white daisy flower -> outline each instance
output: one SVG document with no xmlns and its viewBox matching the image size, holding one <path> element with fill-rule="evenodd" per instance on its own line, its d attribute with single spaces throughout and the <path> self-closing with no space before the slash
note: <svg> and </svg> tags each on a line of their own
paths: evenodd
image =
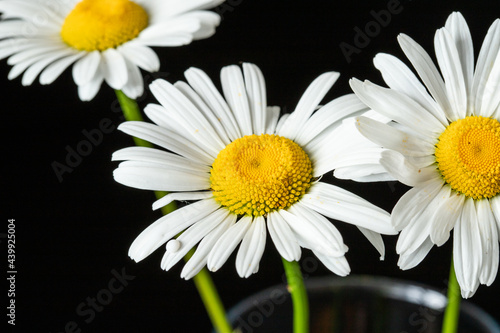
<svg viewBox="0 0 500 333">
<path fill-rule="evenodd" d="M 112 160 L 124 160 L 114 172 L 115 181 L 139 189 L 169 191 L 168 195 L 154 203 L 153 208 L 157 209 L 174 200 L 197 201 L 159 219 L 140 234 L 130 247 L 129 254 L 136 262 L 144 259 L 163 244 L 167 243 L 161 267 L 167 271 L 198 243 L 197 250 L 182 270 L 181 277 L 188 279 L 195 276 L 206 264 L 211 271 L 217 271 L 241 242 L 236 258 L 236 270 L 241 277 L 247 277 L 258 271 L 268 232 L 280 255 L 288 261 L 300 260 L 302 247 L 311 249 L 330 270 L 341 276 L 349 275 L 350 269 L 344 255 L 347 249 L 338 230 L 325 217 L 355 224 L 383 256 L 384 245 L 380 234 L 395 234 L 388 213 L 353 194 L 335 186 L 318 181 L 319 177 L 332 169 L 344 147 L 340 142 L 345 130 L 341 124 L 344 118 L 366 112 L 366 106 L 353 94 L 337 98 L 316 111 L 320 102 L 339 76 L 336 72 L 326 73 L 317 78 L 305 92 L 293 113 L 279 117 L 279 108 L 273 107 L 267 108 L 265 83 L 261 71 L 255 65 L 243 64 L 243 73 L 238 66 L 225 67 L 220 71 L 224 98 L 206 74 L 199 69 L 191 68 L 184 73 L 190 85 L 180 81 L 174 85 L 162 80 L 156 80 L 151 86 L 151 91 L 162 105 L 147 105 L 145 113 L 156 125 L 143 122 L 126 122 L 119 127 L 123 132 L 148 141 L 170 151 L 140 147 L 131 147 L 115 152 Z M 184 231 L 178 238 L 173 237 Z"/>
<path fill-rule="evenodd" d="M 453 245 L 453 258 L 458 281 L 464 298 L 472 296 L 480 284 L 490 285 L 497 275 L 499 258 L 500 204 L 500 88 L 500 21 L 496 20 L 490 28 L 482 46 L 475 69 L 472 41 L 468 26 L 460 12 L 450 14 L 445 26 L 436 32 L 434 41 L 436 54 L 441 74 L 423 48 L 403 33 L 398 38 L 401 47 L 422 80 L 423 85 L 407 66 L 393 56 L 379 53 L 373 60 L 390 89 L 384 88 L 367 81 L 363 82 L 353 79 L 351 85 L 357 96 L 375 111 L 392 120 L 385 124 L 365 117 L 359 117 L 357 122 L 360 132 L 373 142 L 385 148 L 380 162 L 392 176 L 412 188 L 397 203 L 392 213 L 392 224 L 398 230 L 402 230 L 397 243 L 397 252 L 401 255 L 398 264 L 402 269 L 409 269 L 420 263 L 434 245 L 441 246 L 449 239 L 450 231 L 454 228 Z"/>
<path fill-rule="evenodd" d="M 203 10 L 221 4 L 221 0 L 139 0 L 135 1 L 125 0 L 1 0 L 0 9 L 3 19 L 0 23 L 0 60 L 9 57 L 7 63 L 13 66 L 8 76 L 9 79 L 14 79 L 23 73 L 22 84 L 26 86 L 32 84 L 39 75 L 40 84 L 50 84 L 66 69 L 73 64 L 72 72 L 74 81 L 77 85 L 80 99 L 85 101 L 93 99 L 104 80 L 112 89 L 121 90 L 129 97 L 134 99 L 143 94 L 143 81 L 139 68 L 149 72 L 159 71 L 160 62 L 156 54 L 150 47 L 180 46 L 213 35 L 220 21 L 219 15 Z"/>
</svg>

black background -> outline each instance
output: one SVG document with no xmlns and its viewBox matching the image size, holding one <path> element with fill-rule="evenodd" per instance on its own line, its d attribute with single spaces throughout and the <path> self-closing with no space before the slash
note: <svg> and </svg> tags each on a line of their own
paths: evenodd
<svg viewBox="0 0 500 333">
<path fill-rule="evenodd" d="M 7 81 L 9 67 L 4 59 L 0 65 L 2 156 L 1 186 L 3 207 L 0 233 L 7 233 L 7 219 L 15 219 L 16 241 L 16 332 L 63 332 L 70 321 L 83 332 L 210 332 L 210 323 L 192 281 L 184 281 L 179 277 L 182 263 L 167 273 L 160 269 L 161 249 L 137 265 L 127 257 L 128 246 L 142 230 L 160 216 L 150 208 L 154 198 L 151 192 L 128 188 L 114 182 L 112 172 L 118 163 L 110 162 L 111 153 L 133 144 L 130 137 L 116 130 L 104 134 L 101 142 L 60 180 L 52 168 L 54 161 L 66 165 L 67 146 L 75 150 L 86 138 L 82 131 L 97 130 L 104 118 L 113 129 L 122 121 L 113 91 L 105 84 L 92 102 L 80 102 L 69 70 L 48 87 L 36 83 L 29 87 L 22 87 L 20 80 Z M 500 4 L 486 1 L 400 1 L 401 12 L 391 16 L 390 22 L 347 60 L 339 46 L 343 42 L 355 46 L 355 27 L 362 29 L 373 19 L 371 12 L 387 9 L 388 1 L 266 1 L 235 0 L 218 9 L 223 18 L 215 36 L 184 47 L 157 49 L 162 65 L 159 73 L 143 73 L 147 83 L 158 77 L 174 82 L 183 79 L 183 71 L 192 66 L 204 69 L 218 85 L 220 67 L 245 61 L 257 64 L 263 70 L 268 89 L 268 105 L 278 105 L 290 113 L 310 82 L 321 73 L 334 70 L 341 72 L 341 77 L 324 101 L 351 92 L 347 81 L 352 77 L 383 83 L 379 73 L 373 68 L 372 59 L 379 52 L 388 52 L 405 59 L 396 42 L 397 33 L 403 32 L 411 36 L 433 55 L 434 30 L 443 26 L 448 15 L 455 10 L 462 11 L 471 28 L 476 56 L 489 26 L 500 14 Z M 386 237 L 386 260 L 380 263 L 377 253 L 355 227 L 334 221 L 349 248 L 347 255 L 353 274 L 378 275 L 425 283 L 441 290 L 446 289 L 452 242 L 434 249 L 419 266 L 409 271 L 398 270 L 395 249 L 396 237 Z M 269 240 L 259 272 L 247 279 L 238 278 L 234 265 L 234 254 L 213 277 L 227 309 L 257 291 L 282 282 L 283 270 L 279 256 Z M 363 184 L 333 180 L 337 184 L 354 192 L 389 210 L 408 188 L 397 183 Z M 77 308 L 109 285 L 114 270 L 136 277 L 92 318 L 77 314 Z M 500 282 L 498 278 L 491 287 L 481 286 L 471 301 L 500 321 Z M 309 272 L 309 278 L 332 275 L 320 264 Z M 1 239 L 2 276 L 6 275 L 7 252 L 5 239 Z M 141 108 L 156 100 L 147 92 L 139 101 Z M 7 285 L 2 292 L 2 310 L 7 306 Z M 314 261 L 310 252 L 304 251 L 303 258 Z M 2 325 L 9 319 L 2 313 Z"/>
</svg>

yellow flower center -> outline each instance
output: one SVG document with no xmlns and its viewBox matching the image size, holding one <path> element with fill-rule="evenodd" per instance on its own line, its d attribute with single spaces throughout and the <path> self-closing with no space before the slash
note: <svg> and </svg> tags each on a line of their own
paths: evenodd
<svg viewBox="0 0 500 333">
<path fill-rule="evenodd" d="M 248 136 L 235 140 L 219 153 L 212 166 L 210 181 L 215 199 L 223 206 L 238 215 L 246 215 L 261 216 L 275 210 L 286 209 L 299 200 L 309 187 L 312 179 L 312 164 L 307 154 L 294 142 L 286 138 L 275 135 L 264 134 L 259 136 L 255 135 Z"/>
<path fill-rule="evenodd" d="M 64 42 L 76 49 L 90 52 L 97 50 L 102 51 L 110 48 L 114 48 L 124 43 L 137 37 L 140 32 L 148 26 L 148 15 L 142 7 L 132 1 L 126 0 L 84 0 L 77 4 L 64 21 L 61 32 L 61 36 Z"/>
<path fill-rule="evenodd" d="M 456 191 L 474 199 L 491 198 L 500 192 L 500 123 L 495 119 L 478 116 L 472 116 L 452 122 L 440 136 L 435 152 L 438 168 L 445 181 Z"/>
</svg>

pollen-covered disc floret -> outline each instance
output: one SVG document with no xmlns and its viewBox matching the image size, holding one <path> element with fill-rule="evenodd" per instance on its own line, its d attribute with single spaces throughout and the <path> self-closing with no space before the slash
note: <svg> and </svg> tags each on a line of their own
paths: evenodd
<svg viewBox="0 0 500 333">
<path fill-rule="evenodd" d="M 65 43 L 76 49 L 90 52 L 96 50 L 103 51 L 109 48 L 114 48 L 124 43 L 137 37 L 140 32 L 148 26 L 148 15 L 144 9 L 139 5 L 129 0 L 84 0 L 78 3 L 66 18 L 62 27 L 61 36 Z"/>
<path fill-rule="evenodd" d="M 474 199 L 491 198 L 500 192 L 500 123 L 495 119 L 478 116 L 471 116 L 451 123 L 441 135 L 435 151 L 436 159 L 440 173 L 446 182 L 456 191 Z"/>
<path fill-rule="evenodd" d="M 262 216 L 272 211 L 280 209 L 286 209 L 301 198 L 310 186 L 312 178 L 312 164 L 308 156 L 301 147 L 289 139 L 275 135 L 264 134 L 259 136 L 255 135 L 248 136 L 235 140 L 219 153 L 212 166 L 210 181 L 215 199 L 223 206 L 238 215 Z"/>
</svg>

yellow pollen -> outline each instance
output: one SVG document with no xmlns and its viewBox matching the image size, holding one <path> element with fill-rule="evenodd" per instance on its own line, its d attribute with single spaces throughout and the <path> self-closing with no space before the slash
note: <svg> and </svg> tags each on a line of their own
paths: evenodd
<svg viewBox="0 0 500 333">
<path fill-rule="evenodd" d="M 64 42 L 75 49 L 89 52 L 97 50 L 102 51 L 110 48 L 114 48 L 124 43 L 137 37 L 140 32 L 148 26 L 149 17 L 146 12 L 140 5 L 128 0 L 84 0 L 77 4 L 64 21 L 61 32 L 61 36 Z"/>
<path fill-rule="evenodd" d="M 275 210 L 286 209 L 299 200 L 309 187 L 312 179 L 312 164 L 307 154 L 294 142 L 286 138 L 275 135 L 264 134 L 259 136 L 255 135 L 248 136 L 235 140 L 219 153 L 212 166 L 210 180 L 215 199 L 223 206 L 238 215 L 261 216 Z"/>
<path fill-rule="evenodd" d="M 445 181 L 456 191 L 474 199 L 491 198 L 500 192 L 500 123 L 495 119 L 478 116 L 472 116 L 452 122 L 439 137 L 435 152 L 438 168 Z"/>
</svg>

